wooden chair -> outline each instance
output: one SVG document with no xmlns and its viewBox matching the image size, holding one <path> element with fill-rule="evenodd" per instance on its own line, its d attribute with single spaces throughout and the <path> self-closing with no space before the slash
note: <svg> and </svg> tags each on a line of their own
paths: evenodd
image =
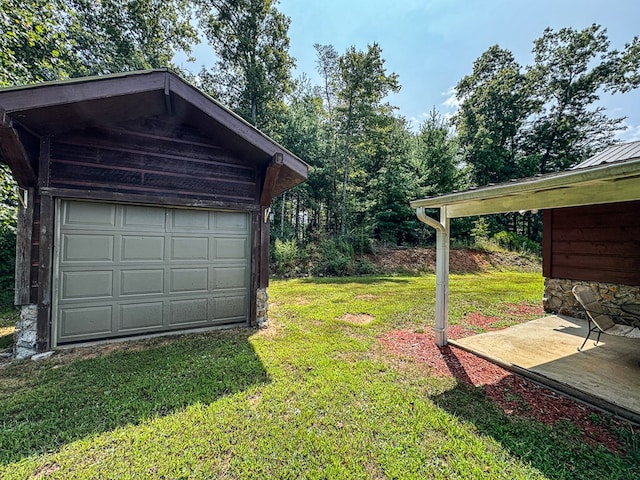
<svg viewBox="0 0 640 480">
<path fill-rule="evenodd" d="M 573 294 L 584 310 L 588 320 L 588 330 L 587 335 L 583 343 L 577 350 L 581 351 L 592 333 L 597 332 L 598 335 L 595 344 L 597 345 L 602 333 L 610 335 L 635 338 L 640 339 L 640 329 L 635 327 L 615 322 L 616 317 L 605 312 L 590 287 L 583 285 L 575 285 L 572 290 Z"/>
</svg>

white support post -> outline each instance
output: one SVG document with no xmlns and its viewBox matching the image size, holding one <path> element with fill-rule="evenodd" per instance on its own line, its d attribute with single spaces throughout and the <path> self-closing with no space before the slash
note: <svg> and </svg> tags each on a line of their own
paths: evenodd
<svg viewBox="0 0 640 480">
<path fill-rule="evenodd" d="M 438 346 L 443 346 L 447 345 L 448 313 L 449 284 L 449 259 L 450 237 L 450 221 L 447 215 L 446 206 L 442 206 L 440 216 L 440 225 L 444 228 L 438 228 L 436 236 L 436 300 L 435 341 Z"/>
<path fill-rule="evenodd" d="M 416 208 L 416 214 L 419 220 L 428 225 L 436 229 L 436 315 L 434 332 L 437 346 L 447 346 L 448 312 L 449 278 L 449 259 L 450 237 L 450 221 L 446 206 L 442 206 L 440 214 L 440 222 L 426 215 L 423 207 Z"/>
</svg>

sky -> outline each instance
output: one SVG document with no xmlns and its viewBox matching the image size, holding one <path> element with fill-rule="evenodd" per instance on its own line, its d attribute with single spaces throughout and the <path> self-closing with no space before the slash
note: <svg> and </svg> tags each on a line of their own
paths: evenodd
<svg viewBox="0 0 640 480">
<path fill-rule="evenodd" d="M 341 55 L 352 45 L 362 51 L 375 41 L 380 45 L 387 72 L 397 73 L 402 90 L 388 98 L 389 102 L 398 107 L 398 113 L 411 121 L 416 128 L 434 107 L 443 115 L 450 115 L 456 111 L 450 92 L 458 81 L 472 72 L 473 62 L 493 44 L 511 51 L 521 65 L 531 64 L 533 41 L 541 36 L 547 26 L 555 30 L 565 27 L 582 29 L 596 22 L 606 28 L 612 48 L 620 49 L 636 35 L 640 35 L 640 1 L 636 0 L 320 0 L 280 0 L 276 7 L 290 18 L 290 54 L 296 58 L 297 66 L 293 76 L 305 74 L 316 84 L 321 84 L 316 69 L 316 54 L 313 44 L 332 44 Z M 601 102 L 611 117 L 626 117 L 627 130 L 617 136 L 623 141 L 640 140 L 640 89 L 630 93 L 613 95 L 602 93 Z M 207 60 L 195 49 L 198 66 Z M 197 72 L 199 68 L 188 68 Z"/>
</svg>

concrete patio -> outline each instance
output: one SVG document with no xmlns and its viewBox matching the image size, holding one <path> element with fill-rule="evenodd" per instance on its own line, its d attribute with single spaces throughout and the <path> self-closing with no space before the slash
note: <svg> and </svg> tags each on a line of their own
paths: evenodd
<svg viewBox="0 0 640 480">
<path fill-rule="evenodd" d="M 630 420 L 640 423 L 640 340 L 602 335 L 598 345 L 594 346 L 595 334 L 587 343 L 581 352 L 577 351 L 587 332 L 587 321 L 558 315 L 552 315 L 502 330 L 482 334 L 457 340 L 450 343 L 488 359 L 508 369 L 562 392 Z"/>
</svg>

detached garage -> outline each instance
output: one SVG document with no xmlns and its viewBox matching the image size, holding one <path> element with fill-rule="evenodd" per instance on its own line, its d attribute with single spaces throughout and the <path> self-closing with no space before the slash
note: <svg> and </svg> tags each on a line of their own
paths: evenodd
<svg viewBox="0 0 640 480">
<path fill-rule="evenodd" d="M 20 358 L 67 344 L 154 333 L 229 325 L 254 326 L 266 322 L 268 274 L 269 208 L 272 197 L 306 180 L 309 166 L 225 108 L 166 69 L 88 78 L 0 90 L 0 160 L 9 166 L 20 188 L 15 303 L 21 307 L 15 353 Z"/>
</svg>

